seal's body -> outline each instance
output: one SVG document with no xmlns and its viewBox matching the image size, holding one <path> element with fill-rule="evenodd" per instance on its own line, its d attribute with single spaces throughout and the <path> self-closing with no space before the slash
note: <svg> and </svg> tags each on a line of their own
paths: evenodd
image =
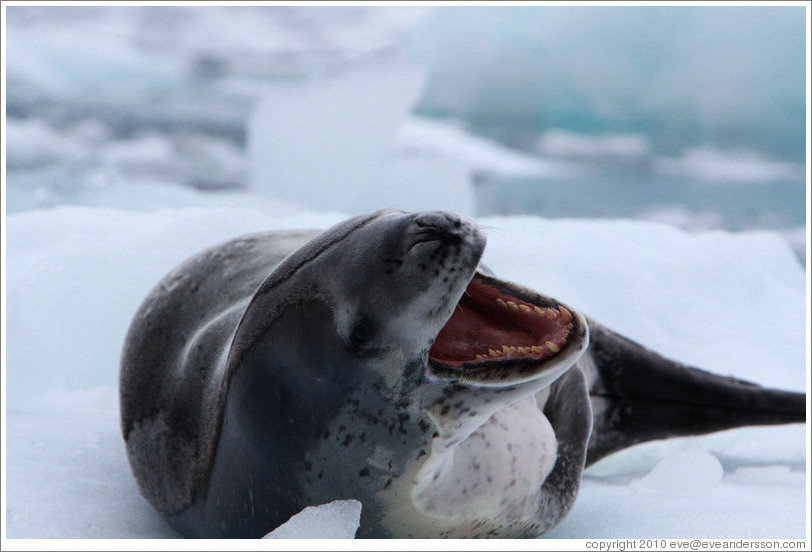
<svg viewBox="0 0 812 552">
<path fill-rule="evenodd" d="M 261 537 L 306 506 L 341 499 L 359 499 L 363 505 L 359 537 L 529 537 L 543 533 L 565 517 L 576 498 L 584 465 L 620 448 L 654 438 L 701 433 L 744 424 L 803 421 L 805 409 L 802 395 L 769 390 L 675 364 L 617 335 L 550 297 L 499 279 L 478 264 L 486 241 L 473 222 L 445 213 L 404 213 L 386 210 L 350 219 L 324 232 L 273 232 L 244 237 L 205 251 L 176 268 L 155 287 L 134 318 L 123 351 L 121 373 L 122 427 L 130 463 L 142 493 L 181 534 L 200 537 Z"/>
</svg>

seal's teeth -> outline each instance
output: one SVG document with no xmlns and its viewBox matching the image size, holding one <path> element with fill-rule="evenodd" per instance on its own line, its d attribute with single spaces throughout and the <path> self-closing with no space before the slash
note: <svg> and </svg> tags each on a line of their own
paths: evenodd
<svg viewBox="0 0 812 552">
<path fill-rule="evenodd" d="M 542 346 L 533 346 L 530 348 L 533 354 L 539 354 L 543 353 L 544 350 Z"/>
<path fill-rule="evenodd" d="M 528 315 L 532 314 L 532 311 L 530 307 L 526 305 L 522 304 L 523 305 L 519 305 L 519 307 L 523 313 L 527 314 Z"/>
<path fill-rule="evenodd" d="M 489 349 L 488 353 L 491 358 L 494 358 L 502 356 L 502 352 L 498 352 L 492 349 Z"/>
<path fill-rule="evenodd" d="M 550 341 L 546 341 L 545 344 L 549 350 L 550 350 L 554 353 L 558 353 L 560 351 L 560 347 L 556 344 Z"/>
<path fill-rule="evenodd" d="M 535 306 L 534 309 L 536 316 L 542 317 L 546 317 L 546 313 L 545 310 L 537 306 Z"/>
<path fill-rule="evenodd" d="M 523 355 L 527 355 L 531 353 L 531 348 L 529 347 L 518 347 L 518 352 Z"/>
<path fill-rule="evenodd" d="M 503 299 L 499 298 L 497 298 L 496 301 L 501 307 L 506 308 L 507 308 L 507 304 Z"/>
<path fill-rule="evenodd" d="M 507 301 L 507 306 L 511 308 L 511 309 L 515 311 L 519 311 L 519 305 L 512 301 Z"/>
<path fill-rule="evenodd" d="M 553 320 L 557 319 L 560 314 L 556 309 L 552 308 L 548 308 L 547 310 L 546 308 L 546 314 L 548 319 Z"/>
<path fill-rule="evenodd" d="M 504 354 L 506 355 L 518 353 L 516 347 L 509 346 L 503 345 L 502 349 Z"/>
<path fill-rule="evenodd" d="M 572 321 L 572 316 L 570 312 L 564 307 L 563 306 L 559 306 L 558 310 L 560 311 L 561 315 L 561 321 L 565 324 L 570 324 Z"/>
<path fill-rule="evenodd" d="M 475 360 L 483 360 L 488 357 L 484 356 L 486 355 L 481 354 L 477 354 L 476 353 Z"/>
</svg>

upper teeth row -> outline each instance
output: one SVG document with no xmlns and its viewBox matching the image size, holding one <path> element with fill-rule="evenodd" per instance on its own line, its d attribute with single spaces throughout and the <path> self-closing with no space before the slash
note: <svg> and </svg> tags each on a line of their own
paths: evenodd
<svg viewBox="0 0 812 552">
<path fill-rule="evenodd" d="M 537 306 L 529 306 L 525 304 L 520 304 L 513 301 L 506 301 L 497 297 L 496 302 L 504 308 L 508 308 L 517 312 L 521 312 L 528 315 L 534 315 L 540 317 L 544 317 L 550 320 L 560 320 L 564 325 L 572 323 L 572 314 L 564 307 L 559 305 L 558 309 L 550 307 L 545 309 Z"/>
</svg>

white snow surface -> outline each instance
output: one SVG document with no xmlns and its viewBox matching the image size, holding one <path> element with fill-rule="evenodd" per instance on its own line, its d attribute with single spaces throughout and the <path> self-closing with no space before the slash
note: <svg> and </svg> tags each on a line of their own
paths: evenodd
<svg viewBox="0 0 812 552">
<path fill-rule="evenodd" d="M 7 218 L 7 530 L 10 538 L 159 538 L 176 536 L 139 494 L 130 474 L 119 429 L 117 395 L 118 358 L 128 324 L 140 301 L 163 274 L 197 250 L 240 234 L 276 228 L 324 228 L 344 218 L 345 213 L 305 210 L 248 193 L 207 194 L 179 188 L 137 186 L 103 189 L 80 205 L 14 213 Z M 655 222 L 548 220 L 532 217 L 493 217 L 480 220 L 490 240 L 484 260 L 497 274 L 555 296 L 632 338 L 681 361 L 779 388 L 805 389 L 805 273 L 783 240 L 775 234 L 710 232 L 692 234 Z M 806 528 L 806 427 L 800 425 L 734 430 L 708 436 L 650 443 L 613 455 L 587 470 L 576 506 L 563 523 L 546 535 L 553 538 L 716 537 L 804 538 Z M 354 534 L 353 523 L 332 520 Z M 315 521 L 304 533 L 321 528 Z"/>
</svg>

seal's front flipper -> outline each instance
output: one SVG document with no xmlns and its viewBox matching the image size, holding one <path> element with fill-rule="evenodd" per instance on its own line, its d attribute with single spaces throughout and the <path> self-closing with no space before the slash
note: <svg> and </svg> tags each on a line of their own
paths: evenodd
<svg viewBox="0 0 812 552">
<path fill-rule="evenodd" d="M 540 503 L 539 532 L 543 533 L 554 527 L 566 517 L 576 500 L 585 463 L 588 442 L 592 423 L 592 413 L 584 373 L 574 366 L 559 379 L 548 389 L 537 395 L 537 400 L 548 393 L 539 404 L 552 427 L 557 439 L 557 458 L 553 469 L 546 479 L 541 490 Z"/>
<path fill-rule="evenodd" d="M 736 427 L 804 422 L 806 418 L 806 399 L 804 394 L 765 388 L 750 382 L 716 375 L 667 359 L 648 349 L 621 336 L 590 320 L 590 349 L 578 363 L 587 376 L 594 417 L 593 428 L 588 448 L 587 465 L 613 452 L 646 441 L 680 436 L 699 435 Z"/>
</svg>

